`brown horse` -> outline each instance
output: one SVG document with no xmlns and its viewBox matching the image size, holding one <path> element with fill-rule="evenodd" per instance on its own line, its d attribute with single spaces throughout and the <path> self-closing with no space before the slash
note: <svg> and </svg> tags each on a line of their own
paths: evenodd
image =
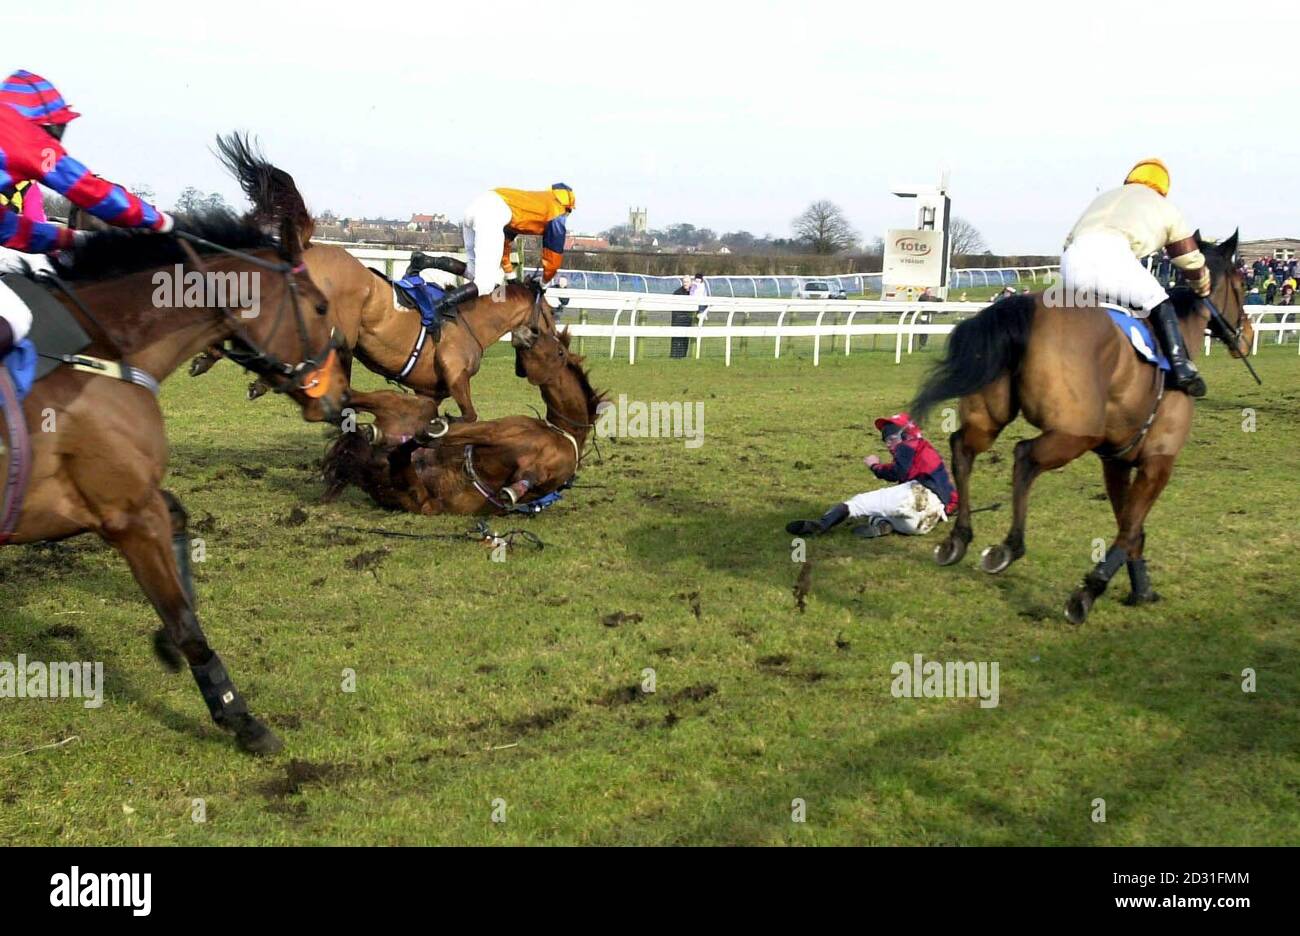
<svg viewBox="0 0 1300 936">
<path fill-rule="evenodd" d="M 277 244 L 257 226 L 224 214 L 186 220 L 186 236 L 197 238 L 198 253 L 175 235 L 114 231 L 94 235 L 74 251 L 72 266 L 76 299 L 63 295 L 61 300 L 93 340 L 85 354 L 112 361 L 123 361 L 159 383 L 202 348 L 229 340 L 233 358 L 280 391 L 291 394 L 325 416 L 339 415 L 347 401 L 347 381 L 336 353 L 327 300 L 302 267 L 299 235 L 292 219 L 285 218 Z M 53 425 L 53 430 L 32 433 L 32 482 L 12 542 L 35 544 L 93 531 L 121 553 L 164 624 L 154 644 L 165 665 L 178 670 L 181 656 L 189 665 L 215 723 L 234 734 L 242 748 L 259 754 L 279 750 L 281 741 L 251 713 L 200 628 L 189 573 L 189 547 L 185 511 L 177 499 L 161 488 L 168 457 L 162 412 L 156 395 L 140 385 L 63 366 L 36 383 L 22 408 L 30 427 Z M 154 272 L 166 275 L 200 255 L 202 268 L 215 274 L 246 273 L 261 276 L 261 306 L 252 318 L 213 304 L 161 308 L 156 305 Z"/>
<path fill-rule="evenodd" d="M 328 298 L 348 349 L 369 369 L 435 400 L 435 410 L 450 396 L 455 400 L 466 423 L 478 420 L 470 392 L 470 380 L 479 370 L 485 350 L 502 337 L 526 325 L 551 335 L 556 330 L 552 313 L 540 294 L 528 286 L 512 285 L 458 307 L 455 322 L 444 322 L 438 343 L 427 338 L 418 313 L 397 304 L 393 286 L 338 245 L 312 245 L 313 220 L 304 207 L 295 214 L 309 273 Z M 281 211 L 293 205 L 294 187 L 288 175 L 270 173 L 245 139 L 231 137 L 219 142 L 224 162 L 236 174 L 250 199 L 277 206 Z M 194 360 L 190 373 L 196 377 L 210 368 L 220 355 L 209 351 Z M 370 395 L 353 392 L 353 403 L 364 410 Z M 250 388 L 250 398 L 260 396 L 266 389 L 259 381 Z"/>
<path fill-rule="evenodd" d="M 391 391 L 369 394 L 378 432 L 346 434 L 333 445 L 325 460 L 331 498 L 352 482 L 361 487 L 382 507 L 424 514 L 501 514 L 516 502 L 527 503 L 561 488 L 574 477 L 603 395 L 592 388 L 581 358 L 570 353 L 568 333 L 538 335 L 529 347 L 517 347 L 518 367 L 540 389 L 547 408 L 545 419 L 516 416 L 476 423 L 456 423 L 442 438 L 420 440 L 420 432 L 432 414 L 431 405 Z"/>
<path fill-rule="evenodd" d="M 1104 559 L 1096 565 L 1066 604 L 1067 619 L 1080 625 L 1121 565 L 1126 563 L 1131 583 L 1130 605 L 1155 601 L 1144 560 L 1144 519 L 1170 478 L 1175 460 L 1190 432 L 1194 401 L 1181 392 L 1164 392 L 1161 372 L 1141 360 L 1103 309 L 1049 307 L 1042 295 L 1010 297 L 997 302 L 954 328 L 945 355 L 923 385 L 911 409 L 916 420 L 941 400 L 958 397 L 961 426 L 951 437 L 952 465 L 961 502 L 953 531 L 934 553 L 939 565 L 952 565 L 963 557 L 972 538 L 969 480 L 975 455 L 988 450 L 1001 431 L 1020 413 L 1043 434 L 1015 445 L 1012 524 L 1005 541 L 983 551 L 980 567 L 997 574 L 1025 554 L 1024 535 L 1030 487 L 1041 473 L 1063 466 L 1091 450 L 1098 453 L 1119 532 Z M 1243 309 L 1243 285 L 1232 264 L 1237 234 L 1219 246 L 1201 244 L 1212 275 L 1211 301 L 1224 315 L 1214 320 L 1188 289 L 1172 290 L 1186 346 L 1194 354 L 1208 325 L 1235 358 L 1248 355 L 1253 333 Z"/>
</svg>

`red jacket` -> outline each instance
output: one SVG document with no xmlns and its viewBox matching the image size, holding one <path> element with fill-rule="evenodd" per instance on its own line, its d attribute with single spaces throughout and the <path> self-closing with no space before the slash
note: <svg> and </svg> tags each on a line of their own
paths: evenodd
<svg viewBox="0 0 1300 936">
<path fill-rule="evenodd" d="M 923 438 L 919 429 L 911 420 L 907 412 L 902 412 L 875 420 L 876 429 L 882 429 L 887 423 L 899 426 L 902 430 L 903 439 L 893 450 L 894 461 L 872 466 L 871 470 L 878 478 L 896 483 L 916 481 L 932 491 L 944 505 L 946 514 L 950 516 L 956 511 L 960 499 L 941 456 L 928 441 Z"/>
<path fill-rule="evenodd" d="M 115 226 L 159 229 L 165 224 L 162 213 L 126 190 L 93 174 L 82 164 L 68 155 L 57 140 L 8 106 L 0 105 L 0 189 L 7 189 L 22 181 L 34 181 L 62 194 L 75 205 Z M 13 211 L 4 211 L 0 216 L 0 246 L 31 253 L 41 253 L 72 246 L 72 232 L 61 225 L 30 220 Z"/>
</svg>

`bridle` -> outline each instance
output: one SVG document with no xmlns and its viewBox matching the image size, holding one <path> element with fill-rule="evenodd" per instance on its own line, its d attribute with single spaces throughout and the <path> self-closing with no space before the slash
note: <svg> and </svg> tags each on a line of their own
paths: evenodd
<svg viewBox="0 0 1300 936">
<path fill-rule="evenodd" d="M 1212 336 L 1226 345 L 1230 350 L 1239 352 L 1248 320 L 1244 308 L 1239 311 L 1236 326 L 1229 324 L 1210 296 L 1200 298 L 1210 314 L 1209 329 Z M 1249 361 L 1249 352 L 1241 355 L 1241 359 L 1257 383 L 1262 385 L 1262 381 Z M 1225 284 L 1229 280 L 1230 272 L 1225 278 Z"/>
<path fill-rule="evenodd" d="M 306 356 L 296 364 L 284 361 L 268 350 L 249 333 L 238 315 L 226 305 L 218 308 L 231 333 L 223 353 L 235 363 L 258 376 L 278 393 L 302 391 L 310 395 L 320 382 L 318 372 L 345 343 L 336 327 L 332 328 L 324 347 L 314 354 L 309 351 L 311 341 L 304 315 L 300 307 L 298 283 L 295 277 L 306 272 L 305 263 L 271 262 L 244 251 L 222 245 L 190 233 L 178 230 L 172 232 L 179 241 L 189 260 L 199 271 L 206 274 L 207 268 L 192 244 L 235 257 L 246 263 L 282 275 L 286 288 L 267 339 L 271 341 L 278 332 L 284 320 L 286 306 L 292 306 L 294 323 L 298 332 L 299 346 Z"/>
</svg>

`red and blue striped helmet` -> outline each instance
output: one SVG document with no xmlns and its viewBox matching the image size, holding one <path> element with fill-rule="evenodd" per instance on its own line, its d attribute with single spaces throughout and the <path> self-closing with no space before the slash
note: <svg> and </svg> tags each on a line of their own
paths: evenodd
<svg viewBox="0 0 1300 936">
<path fill-rule="evenodd" d="M 8 105 L 29 121 L 40 125 L 65 124 L 81 115 L 72 111 L 54 86 L 39 75 L 23 70 L 19 70 L 8 76 L 0 87 L 0 104 Z"/>
</svg>

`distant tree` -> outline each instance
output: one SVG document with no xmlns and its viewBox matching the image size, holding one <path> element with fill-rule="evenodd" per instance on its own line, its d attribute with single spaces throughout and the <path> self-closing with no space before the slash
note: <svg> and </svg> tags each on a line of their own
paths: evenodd
<svg viewBox="0 0 1300 936">
<path fill-rule="evenodd" d="M 826 199 L 814 202 L 792 222 L 796 238 L 806 243 L 816 254 L 827 255 L 834 254 L 854 246 L 858 240 L 858 235 L 838 206 Z"/>
<path fill-rule="evenodd" d="M 987 243 L 980 231 L 966 219 L 959 217 L 954 217 L 950 223 L 950 235 L 952 247 L 952 254 L 966 256 L 982 254 L 988 252 L 989 248 Z"/>
<path fill-rule="evenodd" d="M 49 218 L 55 218 L 66 221 L 70 216 L 73 209 L 72 203 L 66 198 L 58 193 L 43 189 L 42 196 L 44 209 Z"/>
<path fill-rule="evenodd" d="M 866 246 L 865 253 L 870 256 L 883 256 L 885 247 L 884 237 L 874 237 Z"/>
<path fill-rule="evenodd" d="M 219 193 L 210 193 L 206 195 L 193 186 L 186 186 L 179 195 L 174 206 L 174 211 L 179 214 L 189 214 L 232 210 Z"/>
</svg>

